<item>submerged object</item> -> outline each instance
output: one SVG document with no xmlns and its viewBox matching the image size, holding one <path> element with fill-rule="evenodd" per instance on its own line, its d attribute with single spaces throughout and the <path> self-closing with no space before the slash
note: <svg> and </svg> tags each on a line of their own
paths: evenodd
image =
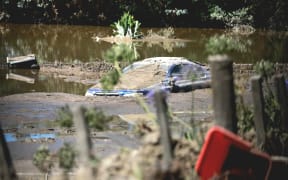
<svg viewBox="0 0 288 180">
<path fill-rule="evenodd" d="M 30 69 L 38 69 L 41 67 L 38 64 L 38 63 L 34 54 L 28 54 L 30 55 L 23 56 L 11 57 L 7 57 L 7 62 L 8 68 L 14 69 L 13 68 Z"/>
<path fill-rule="evenodd" d="M 148 58 L 141 61 L 134 62 L 134 63 L 126 67 L 122 70 L 123 74 L 122 74 L 119 82 L 113 89 L 109 90 L 104 90 L 100 83 L 98 83 L 86 91 L 85 96 L 97 96 L 101 95 L 114 96 L 132 96 L 136 94 L 147 94 L 148 92 L 156 87 L 167 90 L 173 92 L 190 91 L 195 89 L 206 88 L 210 87 L 209 83 L 210 77 L 210 73 L 207 67 L 197 62 L 194 62 L 182 57 L 151 57 L 153 58 Z"/>
</svg>

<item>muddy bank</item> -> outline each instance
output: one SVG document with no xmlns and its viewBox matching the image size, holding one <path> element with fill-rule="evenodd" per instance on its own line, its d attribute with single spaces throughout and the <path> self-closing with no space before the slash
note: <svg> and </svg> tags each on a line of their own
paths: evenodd
<svg viewBox="0 0 288 180">
<path fill-rule="evenodd" d="M 132 97 L 107 97 L 103 96 L 93 97 L 88 97 L 62 93 L 26 93 L 0 97 L 0 121 L 5 132 L 14 132 L 19 134 L 24 133 L 49 133 L 56 134 L 55 139 L 47 139 L 35 141 L 28 138 L 22 141 L 8 142 L 8 144 L 17 172 L 21 173 L 38 172 L 37 168 L 32 165 L 32 157 L 37 148 L 42 145 L 46 145 L 55 153 L 64 142 L 69 142 L 76 143 L 73 134 L 59 135 L 61 131 L 58 127 L 53 126 L 59 108 L 67 104 L 80 104 L 84 106 L 94 106 L 104 111 L 105 114 L 112 115 L 120 115 L 143 114 L 144 110 L 136 99 Z M 93 152 L 101 159 L 118 152 L 123 148 L 133 149 L 137 149 L 141 143 L 130 127 L 125 122 L 120 125 L 123 127 L 116 130 L 110 130 L 103 132 L 96 132 L 96 136 L 92 138 L 93 146 Z M 194 112 L 201 112 L 194 118 L 203 119 L 211 119 L 211 90 L 198 90 L 192 93 L 185 93 L 169 94 L 168 101 L 171 110 L 185 117 L 192 116 L 184 113 L 190 111 L 192 107 Z M 148 104 L 151 112 L 155 111 L 153 104 Z M 192 102 L 197 105 L 192 106 Z"/>
<path fill-rule="evenodd" d="M 67 81 L 84 83 L 85 84 L 94 84 L 106 73 L 113 69 L 113 64 L 99 60 L 99 61 L 87 63 L 62 63 L 57 61 L 53 64 L 46 63 L 41 65 L 40 73 L 47 74 L 62 78 Z M 256 73 L 253 68 L 253 64 L 240 64 L 234 63 L 233 66 L 234 75 L 237 77 L 244 77 L 248 78 Z M 275 71 L 279 73 L 284 73 L 285 76 L 288 77 L 288 64 L 276 63 L 275 66 Z M 121 67 L 125 67 L 127 64 L 122 62 Z"/>
<path fill-rule="evenodd" d="M 113 69 L 113 65 L 110 63 L 106 63 L 102 61 L 97 62 L 99 61 L 88 63 L 62 63 L 55 61 L 55 63 L 53 64 L 42 64 L 39 72 L 44 74 L 51 75 L 57 78 L 62 78 L 69 82 L 79 82 L 85 84 L 93 84 L 102 77 L 102 75 L 109 71 Z"/>
<path fill-rule="evenodd" d="M 32 165 L 32 157 L 37 148 L 42 145 L 47 145 L 52 152 L 56 153 L 58 149 L 62 146 L 64 142 L 70 142 L 75 145 L 75 139 L 74 134 L 64 133 L 60 128 L 53 125 L 57 114 L 58 109 L 68 104 L 74 104 L 97 107 L 102 110 L 108 115 L 118 115 L 128 118 L 121 121 L 121 127 L 116 122 L 117 130 L 112 129 L 102 132 L 98 132 L 92 137 L 93 147 L 93 152 L 98 158 L 102 159 L 117 153 L 124 148 L 135 150 L 142 144 L 135 132 L 131 130 L 131 126 L 129 125 L 139 121 L 139 116 L 145 113 L 139 102 L 133 97 L 108 97 L 103 96 L 89 97 L 63 93 L 30 93 L 18 94 L 2 97 L 0 97 L 0 122 L 4 128 L 4 132 L 17 133 L 19 135 L 26 133 L 48 133 L 56 135 L 54 139 L 48 139 L 34 140 L 26 138 L 19 141 L 9 142 L 8 144 L 17 172 L 19 173 L 40 172 Z M 210 121 L 213 119 L 212 110 L 212 93 L 211 89 L 203 89 L 185 93 L 170 93 L 167 100 L 170 108 L 174 115 L 186 120 L 192 119 Z M 58 77 L 73 81 L 78 81 L 84 83 L 97 81 L 105 73 L 109 71 L 113 68 L 111 64 L 100 62 L 99 63 L 79 64 L 64 64 L 42 65 L 40 71 L 42 73 L 54 74 Z M 249 75 L 254 73 L 252 65 L 235 65 L 234 71 L 241 75 Z M 151 112 L 155 112 L 154 105 L 148 102 L 148 106 Z M 194 154 L 191 154 L 195 160 L 197 153 L 193 149 Z M 178 131 L 182 129 L 177 127 L 173 129 Z M 137 153 L 145 153 L 145 149 Z M 147 152 L 149 153 L 151 149 L 148 147 Z M 116 169 L 118 164 L 115 164 Z M 192 116 L 191 111 L 194 112 Z"/>
</svg>

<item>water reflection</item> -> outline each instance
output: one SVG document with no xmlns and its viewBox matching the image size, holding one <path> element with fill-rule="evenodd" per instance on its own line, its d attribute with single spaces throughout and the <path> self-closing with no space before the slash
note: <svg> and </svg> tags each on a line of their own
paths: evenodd
<svg viewBox="0 0 288 180">
<path fill-rule="evenodd" d="M 81 95 L 84 95 L 86 91 L 89 86 L 84 84 L 71 82 L 67 82 L 60 78 L 55 78 L 52 76 L 40 74 L 38 70 L 30 70 L 10 69 L 0 69 L 0 79 L 1 83 L 0 88 L 0 96 L 2 96 L 19 93 L 28 92 L 62 92 Z"/>
<path fill-rule="evenodd" d="M 0 56 L 0 61 L 4 60 L 6 56 L 17 56 L 32 53 L 36 54 L 40 62 L 54 62 L 55 60 L 63 62 L 71 62 L 76 61 L 87 62 L 102 59 L 102 54 L 110 48 L 113 44 L 102 41 L 97 42 L 91 38 L 94 36 L 105 37 L 112 35 L 112 31 L 110 27 L 80 26 L 50 25 L 28 25 L 0 24 L 1 41 Z M 178 56 L 196 60 L 204 63 L 211 52 L 207 50 L 213 40 L 230 36 L 230 39 L 234 41 L 233 45 L 235 46 L 233 51 L 228 50 L 229 54 L 238 62 L 254 62 L 268 58 L 276 62 L 287 62 L 287 58 L 288 42 L 288 37 L 287 32 L 280 32 L 262 31 L 258 30 L 254 33 L 250 35 L 245 35 L 231 36 L 225 30 L 209 29 L 181 28 L 176 28 L 174 31 L 174 38 L 189 40 L 184 42 L 180 41 L 153 41 L 137 42 L 135 46 L 139 55 L 139 60 L 142 59 L 155 56 Z M 144 28 L 140 30 L 148 36 L 151 28 Z M 159 28 L 152 28 L 154 32 L 160 32 Z"/>
<path fill-rule="evenodd" d="M 2 34 L 1 35 L 2 39 L 1 50 L 1 59 L 3 59 L 7 56 L 18 56 L 27 54 L 32 53 L 36 53 L 37 59 L 41 62 L 52 61 L 56 60 L 66 62 L 73 62 L 74 60 L 87 61 L 95 61 L 99 56 L 99 51 L 95 50 L 100 47 L 104 48 L 110 45 L 103 43 L 98 43 L 93 42 L 91 38 L 95 32 L 100 31 L 104 34 L 109 33 L 108 28 L 94 27 L 73 26 L 43 25 L 2 25 L 1 29 Z"/>
<path fill-rule="evenodd" d="M 25 82 L 28 83 L 33 84 L 35 83 L 35 79 L 33 78 L 28 77 L 17 74 L 12 73 L 8 72 L 10 73 L 6 74 L 6 79 L 12 79 Z"/>
<path fill-rule="evenodd" d="M 207 43 L 206 44 L 206 50 L 208 53 L 209 54 L 225 54 L 223 53 L 229 54 L 230 52 L 245 53 L 251 53 L 252 40 L 247 37 L 231 34 L 224 34 L 218 35 L 218 34 L 209 38 Z"/>
</svg>

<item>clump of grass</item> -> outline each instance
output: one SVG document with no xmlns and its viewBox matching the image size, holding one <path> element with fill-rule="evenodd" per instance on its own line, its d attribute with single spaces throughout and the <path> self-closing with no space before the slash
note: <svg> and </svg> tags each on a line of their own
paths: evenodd
<svg viewBox="0 0 288 180">
<path fill-rule="evenodd" d="M 61 127 L 71 128 L 73 125 L 73 118 L 72 113 L 68 105 L 64 105 L 66 106 L 61 107 L 59 111 L 58 109 L 58 115 L 57 113 L 56 121 L 60 126 Z"/>
<path fill-rule="evenodd" d="M 58 153 L 59 163 L 59 167 L 62 168 L 67 172 L 73 168 L 75 164 L 75 161 L 76 153 L 72 146 L 70 144 L 66 143 L 60 149 Z"/>
<path fill-rule="evenodd" d="M 102 131 L 108 128 L 108 123 L 114 118 L 111 116 L 107 116 L 100 110 L 96 108 L 88 108 L 84 107 L 83 110 L 84 114 L 84 118 L 88 125 L 88 127 L 93 129 Z M 72 113 L 69 107 L 66 105 L 59 110 L 58 113 L 56 120 L 60 126 L 61 127 L 67 128 L 71 128 L 74 124 L 73 122 L 73 118 Z"/>
<path fill-rule="evenodd" d="M 36 152 L 33 156 L 33 164 L 42 172 L 49 173 L 53 166 L 53 163 L 50 152 L 48 148 L 49 147 L 44 146 L 40 146 Z"/>
</svg>

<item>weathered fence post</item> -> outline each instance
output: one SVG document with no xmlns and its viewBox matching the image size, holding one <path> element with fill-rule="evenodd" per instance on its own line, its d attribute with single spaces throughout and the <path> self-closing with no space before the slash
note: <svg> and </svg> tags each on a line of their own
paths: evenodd
<svg viewBox="0 0 288 180">
<path fill-rule="evenodd" d="M 274 77 L 273 75 L 273 80 L 275 87 L 275 96 L 279 105 L 280 109 L 280 115 L 281 121 L 280 119 L 281 125 L 281 129 L 286 130 L 288 130 L 288 102 L 287 97 L 288 99 L 287 92 L 287 91 L 285 83 L 285 79 L 283 75 L 275 75 Z"/>
<path fill-rule="evenodd" d="M 88 180 L 93 179 L 93 170 L 91 166 L 91 162 L 92 154 L 91 150 L 92 146 L 91 140 L 89 136 L 90 136 L 88 126 L 84 118 L 84 114 L 83 109 L 81 106 L 76 105 L 72 105 L 71 104 L 70 109 L 73 115 L 73 119 L 76 129 L 76 138 L 77 146 L 79 154 L 79 170 L 77 173 L 77 177 L 80 179 L 84 179 Z"/>
<path fill-rule="evenodd" d="M 4 134 L 2 130 L 1 123 L 0 126 L 0 179 L 11 180 L 17 179 L 16 173 L 14 168 L 13 164 L 9 151 L 6 141 L 4 137 Z"/>
<path fill-rule="evenodd" d="M 236 112 L 235 97 L 233 77 L 233 62 L 228 56 L 224 55 L 216 55 L 214 56 L 208 56 L 208 60 L 211 66 L 211 73 L 213 96 L 213 103 L 214 113 L 216 124 L 221 126 L 237 134 L 237 121 Z"/>
<path fill-rule="evenodd" d="M 172 145 L 171 141 L 171 137 L 170 130 L 168 122 L 169 118 L 168 111 L 168 106 L 166 101 L 164 92 L 159 89 L 155 91 L 154 98 L 156 108 L 158 123 L 160 127 L 160 140 L 162 145 L 163 151 L 163 161 L 162 168 L 164 171 L 168 170 L 170 166 L 173 159 Z"/>
<path fill-rule="evenodd" d="M 261 76 L 257 76 L 254 76 L 251 78 L 252 94 L 254 106 L 254 120 L 256 132 L 257 140 L 257 145 L 260 146 L 264 145 L 266 141 L 266 129 L 267 115 L 265 112 L 265 105 L 262 88 L 262 81 Z"/>
</svg>

